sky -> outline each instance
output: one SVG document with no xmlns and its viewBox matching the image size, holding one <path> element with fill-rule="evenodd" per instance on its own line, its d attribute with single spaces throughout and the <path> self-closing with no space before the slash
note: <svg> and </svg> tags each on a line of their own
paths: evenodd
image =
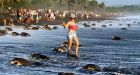
<svg viewBox="0 0 140 75">
<path fill-rule="evenodd" d="M 113 6 L 122 5 L 120 6 L 125 5 L 129 5 L 140 4 L 140 0 L 95 0 L 99 2 L 99 3 L 104 2 L 106 2 L 104 3 L 108 6 Z"/>
</svg>

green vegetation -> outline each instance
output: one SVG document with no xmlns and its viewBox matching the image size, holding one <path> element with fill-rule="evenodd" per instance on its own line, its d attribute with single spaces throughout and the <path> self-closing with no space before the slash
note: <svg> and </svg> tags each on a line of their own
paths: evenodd
<svg viewBox="0 0 140 75">
<path fill-rule="evenodd" d="M 126 5 L 128 6 L 116 7 L 107 7 L 106 10 L 110 12 L 140 12 L 140 5 Z"/>
<path fill-rule="evenodd" d="M 11 7 L 16 8 L 25 7 L 29 7 L 42 8 L 46 8 L 61 9 L 65 9 L 78 10 L 82 10 L 80 9 L 86 10 L 86 9 L 88 10 L 100 8 L 105 8 L 105 4 L 103 3 L 99 4 L 101 3 L 99 3 L 95 0 L 0 0 L 1 7 L 6 7 L 4 8 Z"/>
<path fill-rule="evenodd" d="M 16 8 L 28 5 L 30 4 L 31 0 L 0 0 L 1 7 L 8 8 L 6 7 L 11 7 Z"/>
<path fill-rule="evenodd" d="M 128 6 L 116 7 L 106 7 L 105 3 L 104 2 L 100 3 L 97 2 L 97 0 L 0 0 L 1 9 L 10 7 L 15 8 L 25 7 L 36 8 L 49 8 L 63 10 L 78 10 L 76 11 L 81 10 L 96 11 L 100 11 L 115 12 L 125 12 L 136 11 L 140 11 L 140 5 L 132 5 Z"/>
</svg>

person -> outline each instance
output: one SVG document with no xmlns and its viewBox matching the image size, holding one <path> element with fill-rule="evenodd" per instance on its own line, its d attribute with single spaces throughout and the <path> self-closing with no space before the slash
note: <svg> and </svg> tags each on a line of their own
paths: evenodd
<svg viewBox="0 0 140 75">
<path fill-rule="evenodd" d="M 79 41 L 77 36 L 76 31 L 78 28 L 76 25 L 75 21 L 75 17 L 73 14 L 70 18 L 68 23 L 63 23 L 64 28 L 68 28 L 69 29 L 68 32 L 67 36 L 68 48 L 68 54 L 67 55 L 68 57 L 73 56 L 77 58 L 78 58 L 78 53 L 79 45 Z M 72 45 L 73 41 L 75 45 L 75 55 L 72 55 L 71 52 Z"/>
</svg>

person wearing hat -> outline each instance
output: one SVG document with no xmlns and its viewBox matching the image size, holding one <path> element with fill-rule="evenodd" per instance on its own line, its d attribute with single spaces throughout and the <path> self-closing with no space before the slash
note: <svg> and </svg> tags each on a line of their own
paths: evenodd
<svg viewBox="0 0 140 75">
<path fill-rule="evenodd" d="M 75 20 L 75 15 L 73 14 L 72 13 L 69 19 L 69 22 L 67 23 L 63 23 L 64 28 L 68 28 L 69 29 L 68 32 L 67 36 L 68 40 L 67 38 L 68 44 L 68 52 L 67 56 L 69 57 L 74 56 L 74 57 L 78 58 L 78 53 L 79 45 L 79 41 L 77 36 L 76 31 L 78 28 L 76 25 Z M 74 41 L 75 47 L 75 54 L 73 55 L 71 53 L 72 44 Z"/>
</svg>

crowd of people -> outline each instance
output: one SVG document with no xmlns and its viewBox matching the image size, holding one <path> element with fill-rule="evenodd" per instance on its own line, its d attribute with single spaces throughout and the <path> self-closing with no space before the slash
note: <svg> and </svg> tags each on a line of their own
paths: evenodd
<svg viewBox="0 0 140 75">
<path fill-rule="evenodd" d="M 34 23 L 38 23 L 42 21 L 50 22 L 54 22 L 62 20 L 62 21 L 67 18 L 69 18 L 68 16 L 72 14 L 75 14 L 75 18 L 79 20 L 85 20 L 92 19 L 90 20 L 94 19 L 92 20 L 99 19 L 104 19 L 102 18 L 106 19 L 113 18 L 119 15 L 115 13 L 102 13 L 96 12 L 92 11 L 94 12 L 80 11 L 62 11 L 58 10 L 46 9 L 38 9 L 24 8 L 20 8 L 18 9 L 12 9 L 8 10 L 11 12 L 9 12 L 11 16 L 15 17 L 13 18 L 7 18 L 9 19 L 5 18 L 3 20 L 3 24 L 6 25 L 12 25 L 13 27 L 14 23 L 12 22 L 25 23 L 29 24 Z"/>
</svg>

